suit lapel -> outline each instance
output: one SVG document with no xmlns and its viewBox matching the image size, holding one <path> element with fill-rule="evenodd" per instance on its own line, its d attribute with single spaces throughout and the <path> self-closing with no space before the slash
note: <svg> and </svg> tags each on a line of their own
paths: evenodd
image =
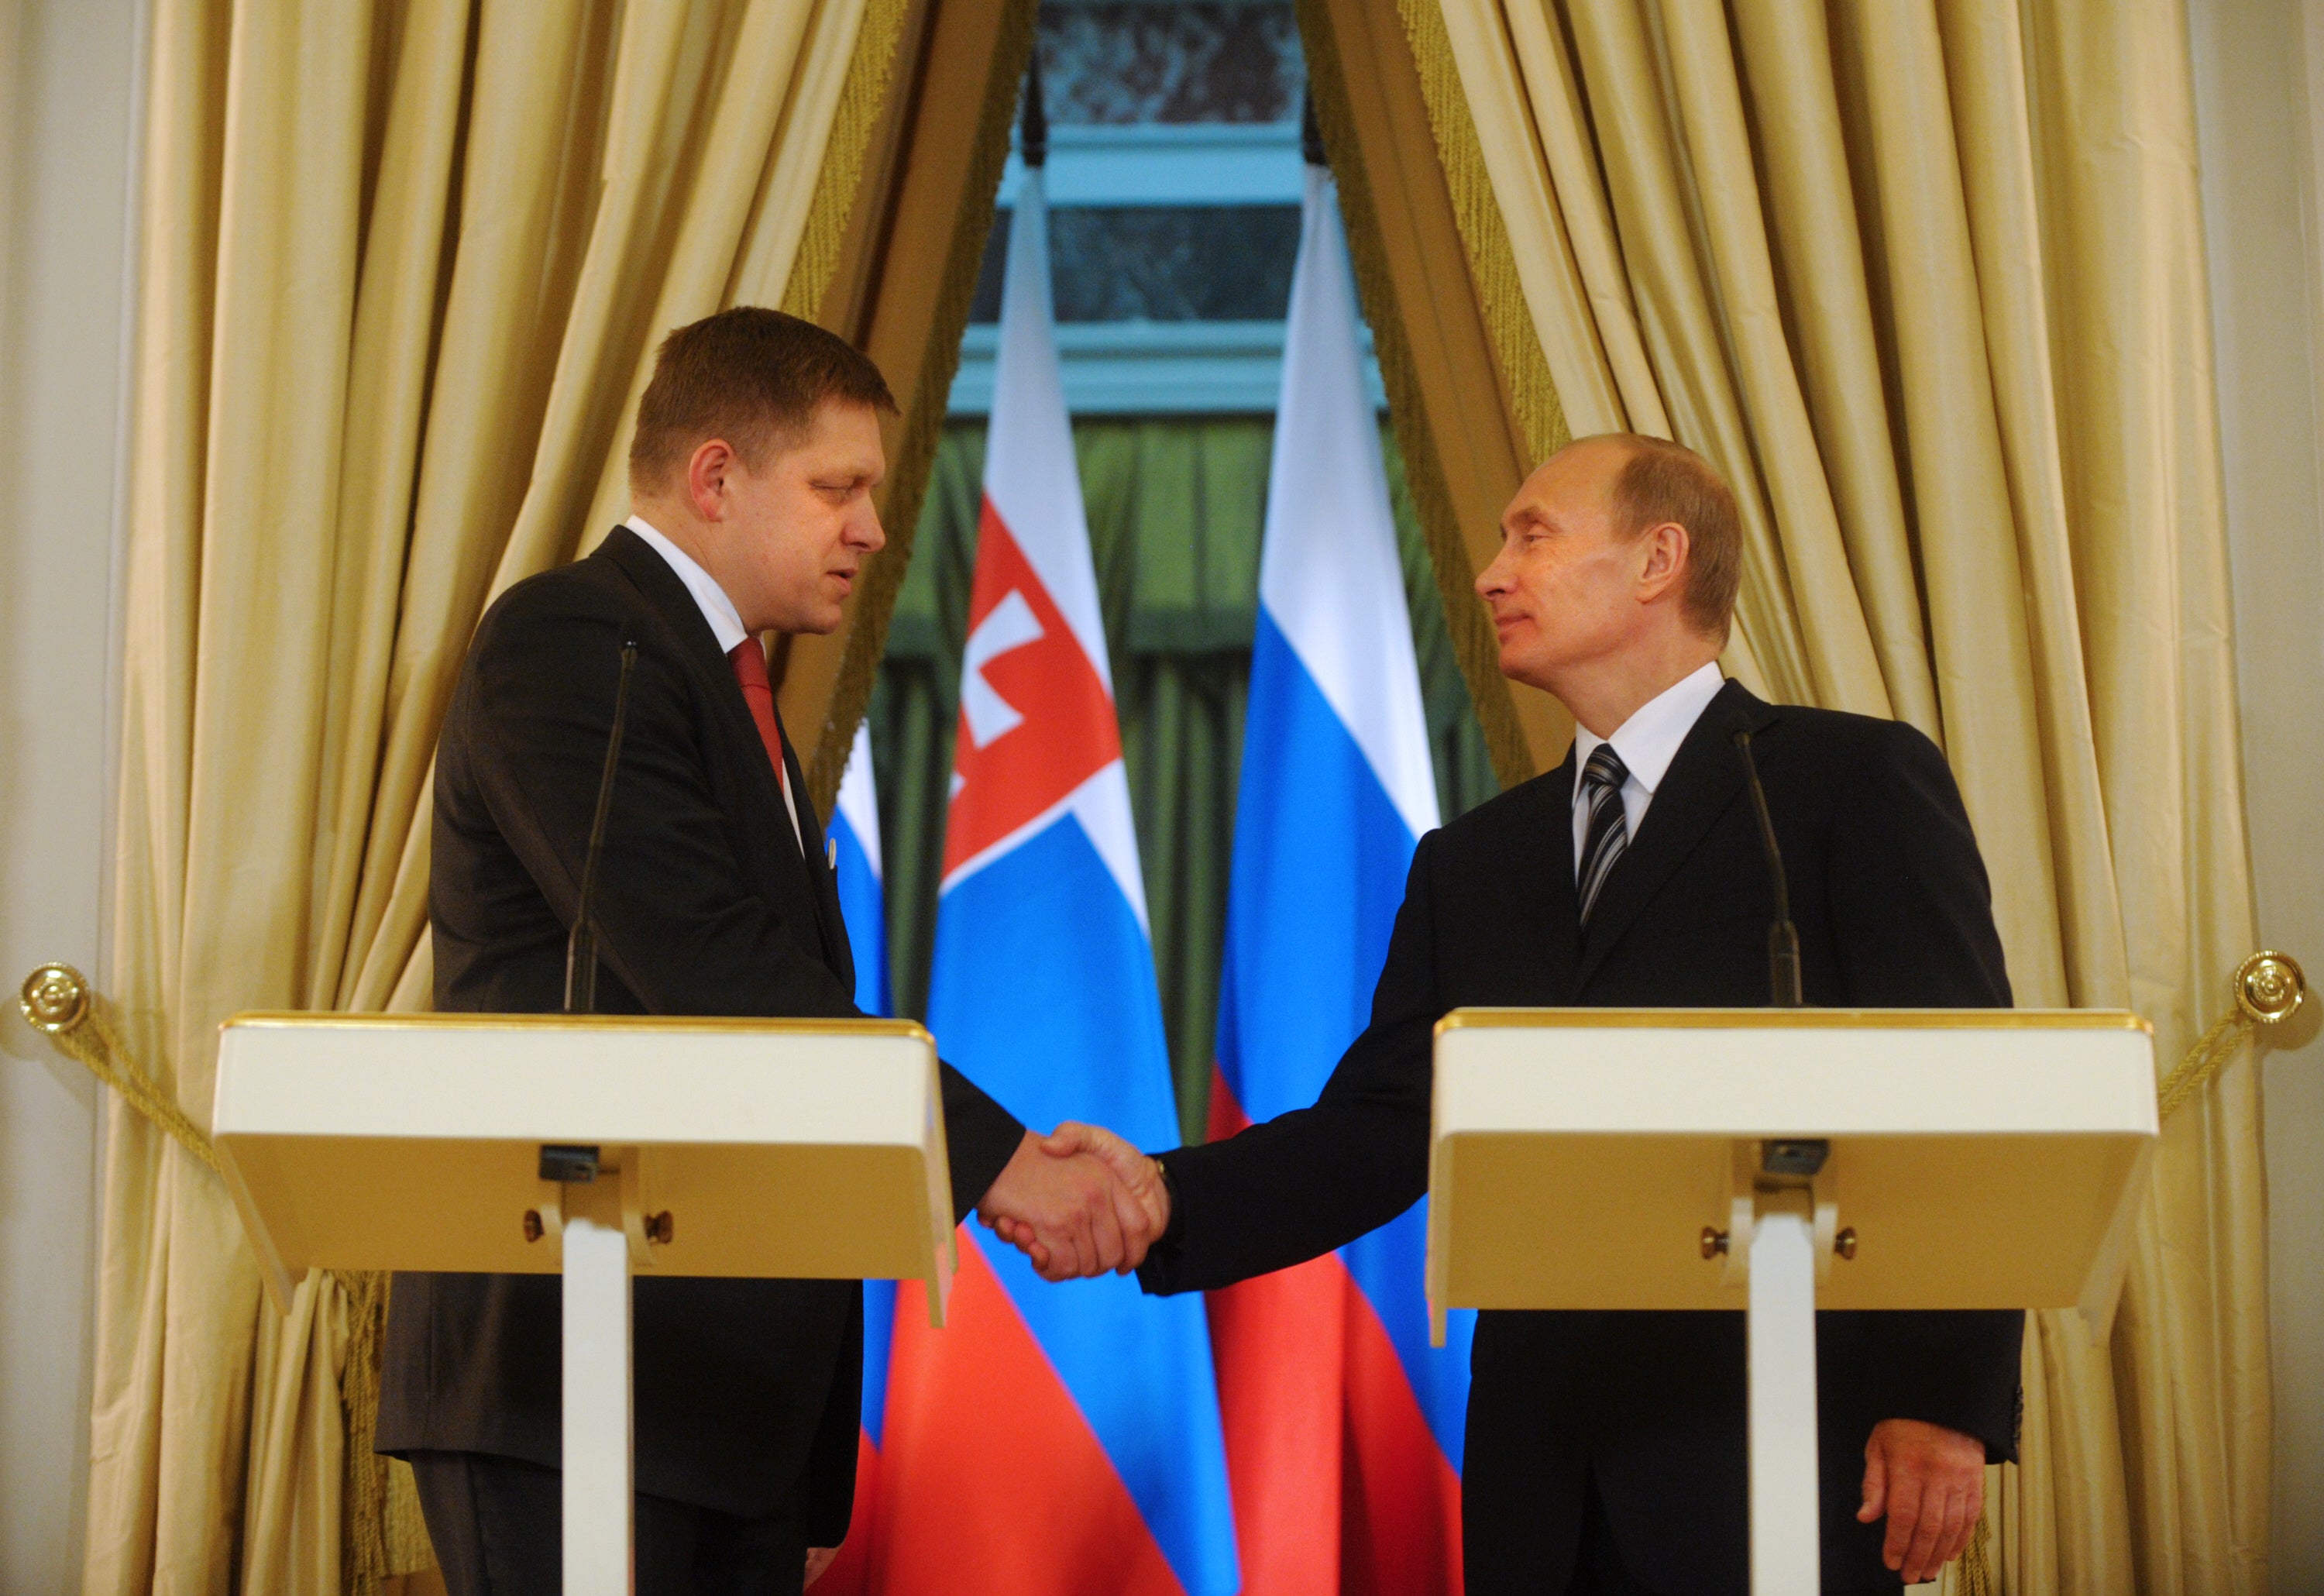
<svg viewBox="0 0 2324 1596">
<path fill-rule="evenodd" d="M 659 554 L 625 525 L 614 528 L 597 553 L 614 561 L 673 629 L 686 647 L 688 661 L 701 677 L 725 737 L 745 754 L 740 761 L 759 789 L 752 811 L 788 834 L 790 822 L 772 762 L 732 668 L 691 593 Z M 798 807 L 801 859 L 825 962 L 853 989 L 853 965 L 822 844 L 820 829 L 787 733 L 783 739 L 787 766 Z"/>
<path fill-rule="evenodd" d="M 1635 838 L 1607 876 L 1581 948 L 1573 988 L 1578 993 L 1610 950 L 1744 789 L 1742 769 L 1731 736 L 1740 727 L 1756 733 L 1776 718 L 1775 711 L 1730 679 L 1696 720 L 1665 775 Z"/>
<path fill-rule="evenodd" d="M 854 984 L 853 963 L 823 831 L 793 743 L 777 709 L 776 717 L 783 746 L 790 790 L 796 804 L 799 837 L 827 963 L 851 992 Z"/>
</svg>

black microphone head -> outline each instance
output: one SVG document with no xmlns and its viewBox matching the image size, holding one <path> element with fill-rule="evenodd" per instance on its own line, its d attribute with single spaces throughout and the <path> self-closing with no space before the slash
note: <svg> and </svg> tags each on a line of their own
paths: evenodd
<svg viewBox="0 0 2324 1596">
<path fill-rule="evenodd" d="M 1029 60 L 1020 110 L 1019 133 L 1019 156 L 1027 169 L 1045 166 L 1048 145 L 1048 126 L 1042 88 L 1038 42 Z"/>
</svg>

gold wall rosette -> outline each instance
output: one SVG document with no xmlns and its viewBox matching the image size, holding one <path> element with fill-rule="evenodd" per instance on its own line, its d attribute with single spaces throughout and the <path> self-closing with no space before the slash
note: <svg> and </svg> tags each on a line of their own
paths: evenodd
<svg viewBox="0 0 2324 1596">
<path fill-rule="evenodd" d="M 50 1037 L 58 1047 L 121 1093 L 129 1103 L 215 1173 L 220 1167 L 212 1143 L 167 1092 L 132 1060 L 87 978 L 68 963 L 51 962 L 32 969 L 20 986 L 19 1008 L 28 1023 Z"/>
<path fill-rule="evenodd" d="M 2199 1093 L 2246 1042 L 2259 1029 L 2279 1026 L 2292 1016 L 2303 1002 L 2308 984 L 2300 964 L 2286 953 L 2264 949 L 2251 955 L 2238 966 L 2232 978 L 2233 1006 L 2200 1039 L 2158 1088 L 2159 1113 L 2164 1119 Z"/>
</svg>

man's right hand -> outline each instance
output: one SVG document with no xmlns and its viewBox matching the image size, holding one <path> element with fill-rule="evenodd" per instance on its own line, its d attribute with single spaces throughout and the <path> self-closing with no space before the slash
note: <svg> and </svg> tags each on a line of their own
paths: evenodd
<svg viewBox="0 0 2324 1596">
<path fill-rule="evenodd" d="M 1025 1252 L 1046 1280 L 1057 1281 L 1134 1269 L 1167 1220 L 1156 1221 L 1152 1205 L 1123 1183 L 1110 1163 L 1094 1153 L 1057 1145 L 1057 1138 L 1041 1139 L 1029 1132 L 978 1205 L 978 1216 L 1002 1238 Z"/>
<path fill-rule="evenodd" d="M 979 1208 L 980 1217 L 1003 1239 L 1024 1251 L 1044 1278 L 1055 1281 L 1093 1276 L 1108 1269 L 1125 1274 L 1141 1263 L 1148 1250 L 1167 1227 L 1170 1213 L 1168 1192 L 1158 1165 L 1112 1131 L 1068 1121 L 1045 1139 L 1030 1136 Z M 1054 1233 L 1002 1192 L 1002 1185 L 1031 1148 L 1066 1170 L 1093 1166 L 1102 1170 L 1111 1203 L 1111 1227 L 1103 1215 L 1089 1214 L 1094 1246 L 1082 1245 L 1069 1225 L 1065 1233 Z M 1109 1235 L 1120 1239 L 1118 1251 L 1105 1244 Z"/>
</svg>

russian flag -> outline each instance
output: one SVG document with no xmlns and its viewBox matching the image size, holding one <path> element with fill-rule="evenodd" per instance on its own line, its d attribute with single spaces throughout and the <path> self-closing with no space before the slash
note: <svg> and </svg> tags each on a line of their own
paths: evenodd
<svg viewBox="0 0 2324 1596">
<path fill-rule="evenodd" d="M 855 1004 L 865 1015 L 892 1015 L 884 905 L 881 845 L 868 724 L 860 724 L 826 832 L 840 904 L 855 966 Z M 872 1280 L 863 1284 L 865 1324 L 862 1416 L 853 1518 L 844 1546 L 817 1584 L 818 1596 L 856 1596 L 869 1589 L 870 1546 L 876 1513 L 880 1454 L 897 1288 L 894 1281 Z"/>
<path fill-rule="evenodd" d="M 1210 1135 L 1214 1139 L 1314 1102 L 1341 1055 L 1364 1027 L 1416 840 L 1439 821 L 1425 715 L 1376 418 L 1365 393 L 1351 274 L 1330 176 L 1310 167 L 1290 303 L 1269 487 L 1231 872 Z M 1454 1315 L 1444 1350 L 1429 1347 L 1423 1282 L 1425 1201 L 1397 1221 L 1327 1257 L 1212 1295 L 1209 1301 L 1242 1562 L 1250 1596 L 1460 1591 L 1460 1476 L 1473 1315 Z"/>
<path fill-rule="evenodd" d="M 1019 194 L 1010 239 L 929 1001 L 929 1021 L 947 1056 L 1029 1123 L 1043 1128 L 1070 1118 L 1107 1125 L 1143 1146 L 1175 1143 L 1176 1121 L 1139 867 L 1087 530 L 1054 339 L 1042 177 L 1031 171 Z M 875 1589 L 897 1596 L 1084 1596 L 1109 1592 L 1225 1596 L 1240 1583 L 1213 1374 L 1203 1309 L 1194 1301 L 1148 1301 L 1130 1276 L 1050 1286 L 1015 1249 L 967 1224 L 945 1330 L 929 1331 L 916 1285 L 901 1287 L 888 1393 L 873 1562 Z"/>
</svg>

